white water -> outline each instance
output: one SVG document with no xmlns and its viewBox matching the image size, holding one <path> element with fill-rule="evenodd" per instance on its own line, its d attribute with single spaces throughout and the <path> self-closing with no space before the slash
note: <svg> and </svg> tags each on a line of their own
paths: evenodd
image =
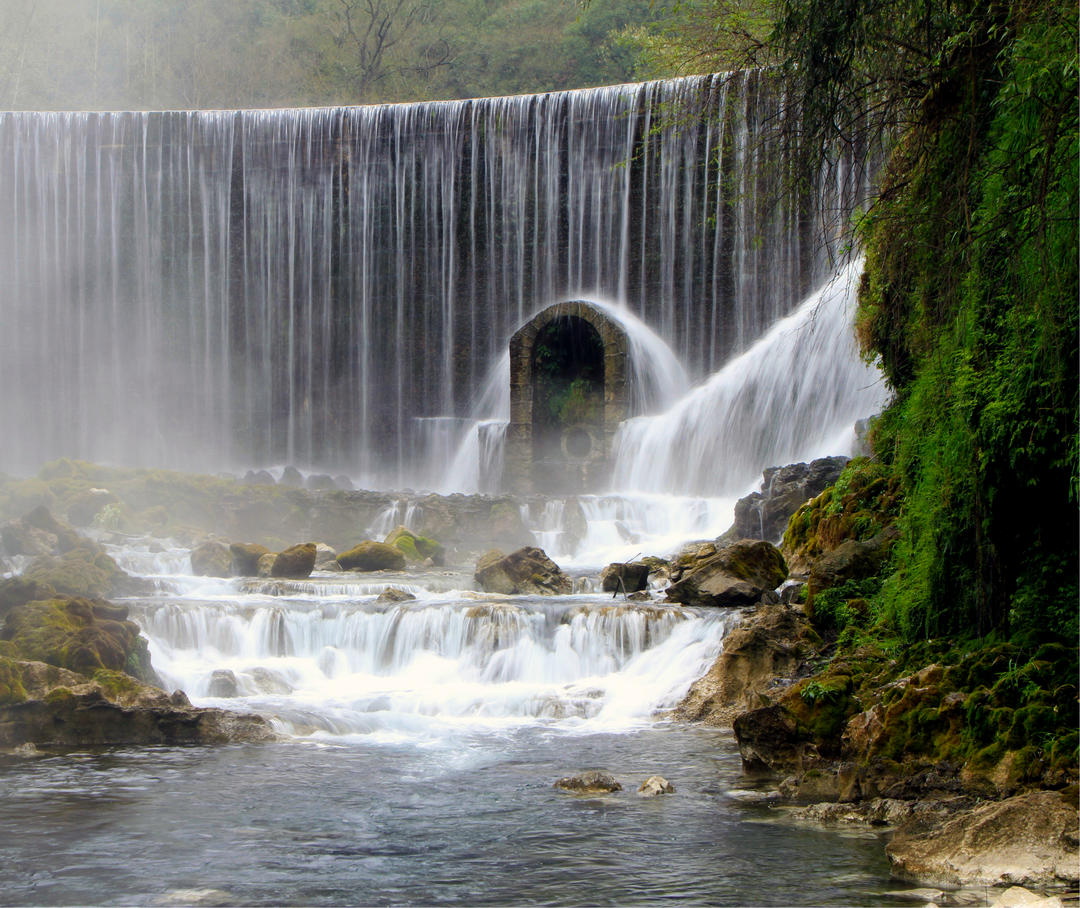
<svg viewBox="0 0 1080 908">
<path fill-rule="evenodd" d="M 746 492 L 758 479 L 763 468 L 828 455 L 849 453 L 854 441 L 854 424 L 858 419 L 878 412 L 887 400 L 887 390 L 880 372 L 859 357 L 852 328 L 855 293 L 862 266 L 861 258 L 847 265 L 835 279 L 805 299 L 793 314 L 777 321 L 759 340 L 664 413 L 627 420 L 614 441 L 614 489 L 637 492 L 736 497 Z"/>
</svg>

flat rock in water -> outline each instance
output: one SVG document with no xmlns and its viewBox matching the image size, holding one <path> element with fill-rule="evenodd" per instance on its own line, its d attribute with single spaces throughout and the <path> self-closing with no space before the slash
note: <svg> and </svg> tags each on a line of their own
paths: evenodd
<svg viewBox="0 0 1080 908">
<path fill-rule="evenodd" d="M 561 778 L 554 783 L 554 788 L 575 793 L 586 794 L 609 793 L 622 790 L 621 784 L 610 774 L 599 771 L 588 771 L 580 774 Z"/>
<path fill-rule="evenodd" d="M 902 827 L 886 848 L 892 874 L 898 878 L 933 886 L 954 887 L 968 885 L 1021 885 L 1042 888 L 1076 883 L 1080 874 L 1078 855 L 1078 810 L 1057 791 L 1032 791 L 1000 801 L 986 803 L 960 814 L 936 828 Z"/>
<path fill-rule="evenodd" d="M 787 576 L 787 568 L 780 550 L 768 542 L 759 540 L 741 540 L 699 560 L 690 562 L 683 568 L 679 577 L 667 589 L 668 600 L 694 606 L 743 607 L 757 604 L 765 594 L 770 593 L 783 583 Z"/>
</svg>

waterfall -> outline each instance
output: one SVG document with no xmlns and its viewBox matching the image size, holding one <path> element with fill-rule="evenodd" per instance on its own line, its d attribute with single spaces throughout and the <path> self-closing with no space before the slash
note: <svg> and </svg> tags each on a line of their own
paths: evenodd
<svg viewBox="0 0 1080 908">
<path fill-rule="evenodd" d="M 652 328 L 674 352 L 691 380 L 702 381 L 784 314 L 825 274 L 810 232 L 831 185 L 799 195 L 781 189 L 786 168 L 779 136 L 790 127 L 779 90 L 761 71 L 548 94 L 469 101 L 305 110 L 0 114 L 0 268 L 9 280 L 1 301 L 0 424 L 13 427 L 0 454 L 0 469 L 22 473 L 55 456 L 209 471 L 285 463 L 349 475 L 368 487 L 439 486 L 433 470 L 467 431 L 477 390 L 496 365 L 514 328 L 547 303 L 567 297 L 608 298 Z"/>
<path fill-rule="evenodd" d="M 862 268 L 861 258 L 845 266 L 836 278 L 808 297 L 793 314 L 775 323 L 763 337 L 664 413 L 630 419 L 621 426 L 614 445 L 615 470 L 613 484 L 616 489 L 675 494 L 712 496 L 741 494 L 756 481 L 763 467 L 851 450 L 856 419 L 879 411 L 888 397 L 880 372 L 860 359 L 851 326 L 855 291 Z"/>
</svg>

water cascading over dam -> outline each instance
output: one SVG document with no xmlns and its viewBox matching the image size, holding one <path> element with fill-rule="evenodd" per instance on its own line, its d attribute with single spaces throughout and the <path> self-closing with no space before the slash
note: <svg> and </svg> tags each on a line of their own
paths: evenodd
<svg viewBox="0 0 1080 908">
<path fill-rule="evenodd" d="M 6 286 L 0 301 L 0 423 L 6 429 L 0 469 L 19 473 L 57 456 L 208 471 L 285 463 L 348 473 L 369 486 L 440 487 L 448 450 L 513 332 L 539 309 L 561 298 L 613 300 L 652 328 L 674 351 L 693 380 L 708 376 L 790 310 L 826 273 L 818 227 L 838 198 L 863 191 L 843 178 L 796 193 L 780 188 L 788 171 L 779 136 L 796 126 L 783 112 L 780 92 L 759 72 L 530 96 L 336 109 L 133 113 L 0 113 L 0 267 Z"/>
</svg>

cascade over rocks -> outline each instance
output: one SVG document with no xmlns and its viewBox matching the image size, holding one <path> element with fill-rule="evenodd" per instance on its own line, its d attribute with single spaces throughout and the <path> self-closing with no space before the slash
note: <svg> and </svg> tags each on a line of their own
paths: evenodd
<svg viewBox="0 0 1080 908">
<path fill-rule="evenodd" d="M 770 543 L 762 540 L 741 540 L 686 565 L 677 564 L 677 570 L 667 591 L 668 600 L 688 605 L 726 607 L 743 607 L 753 605 L 779 587 L 787 577 L 787 567 L 779 550 Z"/>
<path fill-rule="evenodd" d="M 567 595 L 573 591 L 573 582 L 540 548 L 526 547 L 506 555 L 498 550 L 489 551 L 478 560 L 474 577 L 484 591 L 509 595 L 523 594 L 542 595 Z"/>
<path fill-rule="evenodd" d="M 817 496 L 836 481 L 849 459 L 843 455 L 815 459 L 809 463 L 797 463 L 779 467 L 771 467 L 763 471 L 762 491 L 751 493 L 735 502 L 734 524 L 730 532 L 735 538 L 762 539 L 779 542 L 787 526 L 789 519 L 803 504 Z"/>
</svg>

